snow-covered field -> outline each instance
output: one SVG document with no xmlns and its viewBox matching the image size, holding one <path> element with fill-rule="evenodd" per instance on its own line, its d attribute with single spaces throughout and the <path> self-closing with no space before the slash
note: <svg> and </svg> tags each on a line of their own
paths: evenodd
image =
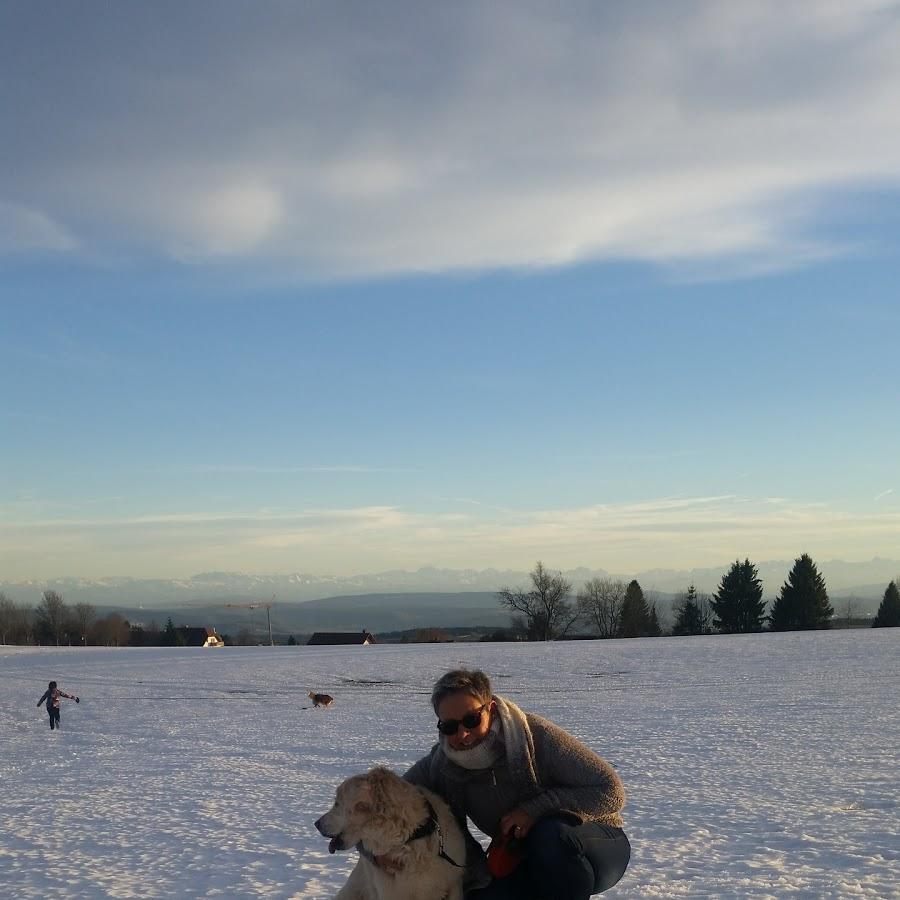
<svg viewBox="0 0 900 900">
<path fill-rule="evenodd" d="M 482 667 L 492 675 L 498 692 L 566 727 L 616 765 L 630 794 L 625 823 L 634 848 L 631 868 L 609 897 L 900 897 L 900 715 L 900 628 L 796 634 L 517 645 L 477 644 L 327 648 L 125 649 L 0 649 L 0 896 L 7 898 L 92 897 L 331 897 L 353 866 L 354 854 L 331 855 L 311 824 L 330 804 L 336 783 L 379 762 L 401 771 L 429 749 L 436 731 L 428 702 L 429 685 L 443 670 L 460 665 Z M 82 698 L 80 706 L 63 700 L 61 732 L 50 733 L 45 710 L 34 706 L 51 678 Z M 331 709 L 309 709 L 306 691 L 327 691 L 337 698 Z"/>
</svg>

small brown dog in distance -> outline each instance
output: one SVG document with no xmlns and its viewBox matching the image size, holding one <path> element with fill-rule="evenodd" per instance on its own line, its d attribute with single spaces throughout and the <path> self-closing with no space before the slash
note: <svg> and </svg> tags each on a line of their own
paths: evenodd
<svg viewBox="0 0 900 900">
<path fill-rule="evenodd" d="M 310 691 L 307 696 L 313 701 L 314 707 L 324 706 L 327 707 L 333 703 L 333 697 L 324 693 L 317 693 Z"/>
</svg>

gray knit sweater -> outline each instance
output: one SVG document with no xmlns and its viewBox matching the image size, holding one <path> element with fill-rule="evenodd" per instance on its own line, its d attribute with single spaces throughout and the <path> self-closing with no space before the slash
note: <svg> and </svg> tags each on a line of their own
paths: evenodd
<svg viewBox="0 0 900 900">
<path fill-rule="evenodd" d="M 461 823 L 468 816 L 480 830 L 492 836 L 497 834 L 501 817 L 516 808 L 522 808 L 535 820 L 552 813 L 564 813 L 580 822 L 591 821 L 618 827 L 623 825 L 620 811 L 626 802 L 624 788 L 613 767 L 566 731 L 540 716 L 525 713 L 510 701 L 495 695 L 506 755 L 489 770 L 470 770 L 457 765 L 446 756 L 439 743 L 402 776 L 409 782 L 427 787 L 445 798 Z"/>
</svg>

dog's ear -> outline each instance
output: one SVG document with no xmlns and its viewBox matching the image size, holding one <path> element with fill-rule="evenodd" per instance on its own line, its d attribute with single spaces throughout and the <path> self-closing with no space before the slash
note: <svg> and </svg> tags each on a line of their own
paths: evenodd
<svg viewBox="0 0 900 900">
<path fill-rule="evenodd" d="M 367 781 L 373 806 L 376 808 L 383 808 L 388 802 L 388 796 L 391 782 L 397 779 L 396 774 L 389 769 L 380 766 L 372 769 L 367 776 Z"/>
</svg>

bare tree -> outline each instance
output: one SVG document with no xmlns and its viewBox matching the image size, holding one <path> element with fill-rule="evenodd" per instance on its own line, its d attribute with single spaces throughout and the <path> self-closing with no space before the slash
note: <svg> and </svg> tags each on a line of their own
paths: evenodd
<svg viewBox="0 0 900 900">
<path fill-rule="evenodd" d="M 94 622 L 91 628 L 91 638 L 99 645 L 116 647 L 129 645 L 131 629 L 129 623 L 118 613 L 113 612 Z"/>
<path fill-rule="evenodd" d="M 4 594 L 0 592 L 0 644 L 23 644 L 28 642 L 30 610 L 28 607 L 16 603 Z"/>
<path fill-rule="evenodd" d="M 448 634 L 444 631 L 438 628 L 432 627 L 417 630 L 413 636 L 413 642 L 418 643 L 445 643 L 451 640 Z"/>
<path fill-rule="evenodd" d="M 513 612 L 521 613 L 525 619 L 528 636 L 534 640 L 551 640 L 564 635 L 579 617 L 579 613 L 570 600 L 572 584 L 563 577 L 561 572 L 550 573 L 539 560 L 531 574 L 532 590 L 503 588 L 497 594 L 499 602 Z"/>
<path fill-rule="evenodd" d="M 43 593 L 42 601 L 35 610 L 36 628 L 42 636 L 54 642 L 58 647 L 65 634 L 68 618 L 68 608 L 62 598 L 56 591 L 48 590 Z"/>
<path fill-rule="evenodd" d="M 15 606 L 10 598 L 5 594 L 0 591 L 0 644 L 6 644 L 11 642 L 14 620 Z"/>
<path fill-rule="evenodd" d="M 155 619 L 151 619 L 145 630 L 146 639 L 146 643 L 151 646 L 158 646 L 161 642 L 161 630 L 158 623 Z"/>
<path fill-rule="evenodd" d="M 242 627 L 237 633 L 235 639 L 235 646 L 257 646 L 259 642 L 258 638 L 252 633 L 250 629 L 246 627 Z"/>
<path fill-rule="evenodd" d="M 849 630 L 852 626 L 853 615 L 857 607 L 857 602 L 856 597 L 852 596 L 848 598 L 844 607 L 844 613 L 845 627 Z"/>
<path fill-rule="evenodd" d="M 618 636 L 623 602 L 627 586 L 623 581 L 606 578 L 593 578 L 586 582 L 577 597 L 577 604 L 580 616 L 596 628 L 600 638 L 614 638 Z"/>
<path fill-rule="evenodd" d="M 72 610 L 77 629 L 82 645 L 86 644 L 87 634 L 96 615 L 96 611 L 93 605 L 84 602 L 74 604 Z"/>
<path fill-rule="evenodd" d="M 710 594 L 702 591 L 697 593 L 697 598 L 699 609 L 701 629 L 703 634 L 711 634 L 713 625 L 713 612 Z"/>
<path fill-rule="evenodd" d="M 511 619 L 510 629 L 513 633 L 514 639 L 518 641 L 527 640 L 528 636 L 528 625 L 524 616 L 512 616 Z"/>
</svg>

